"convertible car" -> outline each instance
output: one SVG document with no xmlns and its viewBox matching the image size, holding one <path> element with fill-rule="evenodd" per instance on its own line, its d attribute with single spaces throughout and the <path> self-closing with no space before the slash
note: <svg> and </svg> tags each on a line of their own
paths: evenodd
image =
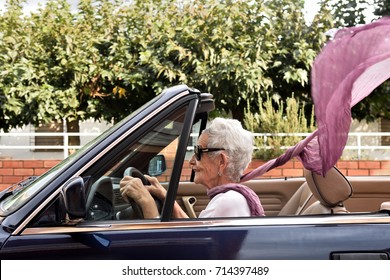
<svg viewBox="0 0 390 280">
<path fill-rule="evenodd" d="M 205 188 L 192 182 L 190 174 L 185 174 L 183 168 L 191 155 L 192 135 L 198 135 L 207 125 L 208 115 L 214 108 L 213 95 L 180 85 L 166 90 L 132 114 L 40 177 L 30 178 L 13 188 L 3 191 L 0 196 L 0 259 L 166 259 L 266 259 L 270 260 L 313 259 L 390 259 L 390 177 L 345 177 L 334 167 L 323 177 L 306 169 L 302 178 L 254 179 L 246 182 L 260 197 L 265 211 L 266 217 L 212 218 L 202 219 L 197 217 L 200 211 L 209 203 Z M 144 219 L 138 206 L 133 202 L 128 203 L 120 196 L 119 183 L 126 173 L 142 178 L 144 174 L 155 175 L 167 190 L 166 201 L 156 201 L 162 217 L 153 219 Z M 175 200 L 185 209 L 190 219 L 172 219 L 171 214 Z"/>
</svg>

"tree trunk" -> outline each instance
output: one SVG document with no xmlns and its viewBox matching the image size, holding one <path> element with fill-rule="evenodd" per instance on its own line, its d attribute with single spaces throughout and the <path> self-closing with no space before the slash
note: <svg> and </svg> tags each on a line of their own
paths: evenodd
<svg viewBox="0 0 390 280">
<path fill-rule="evenodd" d="M 235 110 L 232 110 L 232 118 L 235 119 L 236 119 L 241 122 L 244 127 L 244 112 L 245 104 L 242 103 L 244 102 L 240 102 L 237 106 Z"/>
</svg>

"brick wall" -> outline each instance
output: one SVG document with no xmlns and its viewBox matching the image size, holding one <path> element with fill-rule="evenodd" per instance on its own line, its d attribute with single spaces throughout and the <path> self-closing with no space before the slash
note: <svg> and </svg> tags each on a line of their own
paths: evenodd
<svg viewBox="0 0 390 280">
<path fill-rule="evenodd" d="M 40 175 L 61 161 L 59 160 L 0 160 L 0 190 L 1 190 L 30 176 Z M 361 161 L 340 161 L 336 165 L 344 175 L 349 176 L 372 175 L 376 176 L 385 175 L 390 176 L 390 161 L 375 161 L 363 160 Z M 284 165 L 274 169 L 263 175 L 262 178 L 298 177 L 303 175 L 303 171 L 302 164 L 296 160 L 292 160 Z M 187 181 L 189 180 L 191 172 L 188 161 L 183 164 L 182 180 Z M 253 160 L 247 171 L 252 170 L 265 163 L 263 162 L 265 161 Z M 167 161 L 167 167 L 168 169 L 165 175 L 170 175 L 170 170 L 172 167 L 172 161 Z M 159 179 L 166 181 L 163 175 Z"/>
<path fill-rule="evenodd" d="M 59 160 L 0 160 L 0 190 L 4 189 L 11 185 L 31 176 L 37 176 L 41 175 L 55 165 L 61 161 Z"/>
</svg>

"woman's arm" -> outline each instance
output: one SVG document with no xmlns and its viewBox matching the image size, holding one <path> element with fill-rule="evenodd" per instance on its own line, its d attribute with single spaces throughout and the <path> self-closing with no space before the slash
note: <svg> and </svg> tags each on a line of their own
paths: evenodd
<svg viewBox="0 0 390 280">
<path fill-rule="evenodd" d="M 164 201 L 166 196 L 167 191 L 166 190 L 159 182 L 156 177 L 151 177 L 146 175 L 145 174 L 146 180 L 147 178 L 151 185 L 147 186 L 145 186 L 149 191 L 149 192 L 162 201 Z M 179 204 L 175 201 L 172 214 L 173 218 L 189 218 L 185 211 L 181 208 Z"/>
</svg>

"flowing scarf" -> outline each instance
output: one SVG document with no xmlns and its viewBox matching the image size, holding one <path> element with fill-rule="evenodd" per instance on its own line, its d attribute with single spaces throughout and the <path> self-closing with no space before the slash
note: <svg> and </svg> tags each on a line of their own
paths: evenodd
<svg viewBox="0 0 390 280">
<path fill-rule="evenodd" d="M 237 192 L 244 196 L 250 209 L 251 216 L 265 216 L 265 214 L 262 206 L 258 196 L 257 195 L 253 190 L 248 187 L 244 185 L 232 183 L 228 184 L 222 185 L 209 189 L 208 188 L 207 194 L 209 197 L 211 199 L 218 194 L 227 192 L 228 191 L 232 190 Z"/>
<path fill-rule="evenodd" d="M 390 17 L 385 17 L 372 23 L 356 27 L 342 29 L 337 32 L 333 40 L 329 41 L 316 58 L 312 66 L 311 79 L 312 88 L 311 93 L 313 100 L 317 125 L 318 129 L 296 145 L 287 150 L 284 154 L 277 158 L 269 161 L 256 169 L 246 174 L 241 178 L 241 182 L 247 181 L 263 174 L 274 168 L 284 164 L 296 156 L 303 164 L 305 168 L 323 176 L 333 167 L 341 156 L 347 141 L 351 120 L 351 108 L 372 92 L 378 86 L 390 78 Z"/>
</svg>

